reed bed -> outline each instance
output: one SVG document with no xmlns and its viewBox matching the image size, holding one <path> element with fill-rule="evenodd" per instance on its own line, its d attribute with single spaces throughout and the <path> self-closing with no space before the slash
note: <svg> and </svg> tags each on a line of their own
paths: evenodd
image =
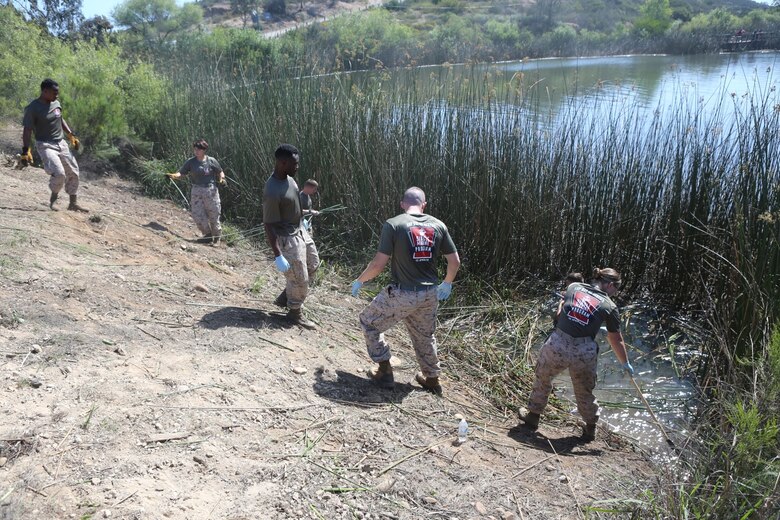
<svg viewBox="0 0 780 520">
<path fill-rule="evenodd" d="M 735 98 L 712 116 L 702 116 L 696 102 L 684 101 L 650 115 L 624 99 L 606 100 L 598 111 L 571 103 L 555 114 L 540 117 L 535 106 L 545 93 L 497 71 L 434 69 L 423 81 L 418 74 L 334 75 L 269 79 L 263 71 L 254 75 L 236 65 L 234 77 L 224 78 L 203 66 L 177 76 L 155 136 L 158 152 L 181 161 L 193 137 L 203 135 L 212 143 L 212 151 L 228 167 L 235 193 L 226 208 L 231 217 L 256 225 L 261 219 L 261 189 L 271 170 L 273 149 L 281 142 L 295 143 L 302 151 L 301 177 L 315 177 L 321 184 L 322 205 L 342 204 L 350 209 L 337 217 L 321 219 L 320 235 L 361 252 L 371 245 L 382 221 L 397 212 L 400 193 L 411 184 L 423 187 L 429 198 L 428 211 L 446 221 L 464 256 L 466 271 L 509 284 L 529 278 L 554 279 L 572 268 L 587 272 L 594 265 L 612 265 L 625 273 L 629 292 L 652 293 L 678 305 L 697 305 L 718 298 L 720 311 L 733 304 L 747 330 L 756 330 L 756 320 L 778 317 L 774 303 L 756 313 L 756 304 L 777 300 L 780 247 L 778 101 L 769 87 L 750 98 Z M 762 294 L 745 293 L 747 285 Z"/>
</svg>

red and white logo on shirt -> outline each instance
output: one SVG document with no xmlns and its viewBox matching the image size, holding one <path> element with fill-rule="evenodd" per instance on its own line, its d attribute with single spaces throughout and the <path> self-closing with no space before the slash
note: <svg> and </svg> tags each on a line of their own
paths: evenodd
<svg viewBox="0 0 780 520">
<path fill-rule="evenodd" d="M 429 261 L 433 259 L 433 249 L 435 242 L 435 230 L 433 227 L 421 226 L 414 226 L 409 228 L 409 235 L 412 246 L 412 259 L 415 261 Z"/>
<path fill-rule="evenodd" d="M 591 318 L 601 302 L 598 298 L 581 291 L 576 291 L 573 297 L 572 308 L 568 311 L 567 316 L 570 319 L 584 326 L 588 325 Z"/>
<path fill-rule="evenodd" d="M 61 116 L 61 109 L 62 108 L 58 107 L 53 110 L 53 111 L 56 118 L 60 118 Z"/>
</svg>

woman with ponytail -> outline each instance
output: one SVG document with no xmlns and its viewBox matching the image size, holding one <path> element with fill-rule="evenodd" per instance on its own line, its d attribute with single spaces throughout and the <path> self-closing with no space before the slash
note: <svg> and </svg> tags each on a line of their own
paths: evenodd
<svg viewBox="0 0 780 520">
<path fill-rule="evenodd" d="M 540 416 L 547 404 L 554 377 L 568 368 L 572 381 L 578 410 L 586 424 L 581 438 L 586 442 L 594 440 L 598 415 L 598 404 L 593 393 L 596 384 L 598 348 L 594 338 L 604 322 L 607 329 L 607 339 L 623 369 L 633 376 L 634 370 L 628 360 L 624 341 L 620 329 L 620 319 L 617 307 L 611 299 L 619 290 L 622 282 L 619 272 L 610 268 L 594 268 L 592 283 L 571 283 L 566 290 L 563 303 L 558 312 L 555 330 L 541 348 L 535 371 L 534 387 L 529 397 L 528 412 L 519 414 L 526 427 L 535 431 L 538 427 Z"/>
</svg>

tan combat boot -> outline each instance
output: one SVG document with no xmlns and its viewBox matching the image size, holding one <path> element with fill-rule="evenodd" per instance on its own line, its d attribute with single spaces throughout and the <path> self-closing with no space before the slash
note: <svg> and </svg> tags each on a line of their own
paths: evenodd
<svg viewBox="0 0 780 520">
<path fill-rule="evenodd" d="M 383 388 L 391 389 L 394 388 L 394 381 L 393 370 L 389 360 L 380 362 L 379 363 L 377 369 L 370 369 L 367 371 L 368 375 L 374 383 Z"/>
<path fill-rule="evenodd" d="M 583 432 L 580 438 L 583 442 L 590 442 L 595 440 L 596 430 L 597 424 L 586 424 L 583 428 Z"/>
<path fill-rule="evenodd" d="M 78 205 L 77 200 L 77 195 L 70 195 L 70 201 L 69 206 L 66 208 L 71 211 L 83 212 L 86 213 L 90 211 Z"/>
<path fill-rule="evenodd" d="M 532 412 L 522 409 L 519 413 L 519 419 L 524 422 L 523 426 L 532 431 L 536 431 L 538 429 L 540 418 L 540 414 Z"/>
<path fill-rule="evenodd" d="M 439 377 L 427 377 L 421 373 L 417 373 L 415 377 L 417 383 L 421 385 L 425 389 L 433 393 L 438 396 L 442 396 L 442 387 L 439 381 Z"/>
<path fill-rule="evenodd" d="M 294 324 L 310 330 L 313 330 L 317 328 L 315 324 L 306 318 L 303 314 L 301 308 L 296 309 L 289 309 L 287 314 L 287 318 L 290 322 Z"/>
</svg>

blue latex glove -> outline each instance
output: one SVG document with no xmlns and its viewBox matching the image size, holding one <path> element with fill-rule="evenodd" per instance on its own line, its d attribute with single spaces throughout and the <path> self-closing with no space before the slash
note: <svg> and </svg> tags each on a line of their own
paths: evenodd
<svg viewBox="0 0 780 520">
<path fill-rule="evenodd" d="M 628 360 L 627 362 L 622 365 L 622 367 L 629 375 L 633 377 L 634 375 L 634 369 Z"/>
<path fill-rule="evenodd" d="M 442 301 L 447 299 L 450 295 L 452 290 L 452 284 L 449 282 L 442 282 L 437 288 L 437 296 L 438 300 Z"/>
<path fill-rule="evenodd" d="M 290 265 L 286 258 L 280 255 L 280 256 L 275 257 L 275 264 L 278 270 L 283 273 L 289 270 L 290 266 Z"/>
<path fill-rule="evenodd" d="M 351 293 L 353 297 L 358 297 L 360 288 L 363 286 L 363 282 L 362 282 L 358 280 L 354 280 L 352 284 Z"/>
</svg>

